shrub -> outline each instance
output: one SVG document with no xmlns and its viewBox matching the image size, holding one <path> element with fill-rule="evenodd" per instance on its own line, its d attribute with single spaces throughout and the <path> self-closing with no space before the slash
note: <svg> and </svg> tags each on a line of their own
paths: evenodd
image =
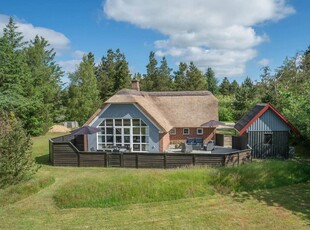
<svg viewBox="0 0 310 230">
<path fill-rule="evenodd" d="M 37 167 L 31 155 L 30 149 L 31 147 L 31 142 L 30 138 L 23 129 L 20 121 L 16 119 L 13 113 L 9 114 L 5 112 L 0 111 L 0 171 L 0 188 L 4 187 L 11 184 L 15 184 L 23 180 L 29 179 L 37 170 Z"/>
</svg>

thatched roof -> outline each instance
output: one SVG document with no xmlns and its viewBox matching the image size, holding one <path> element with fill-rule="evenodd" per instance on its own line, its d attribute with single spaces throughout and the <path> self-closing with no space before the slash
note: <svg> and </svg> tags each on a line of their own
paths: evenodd
<svg viewBox="0 0 310 230">
<path fill-rule="evenodd" d="M 135 104 L 158 126 L 164 131 L 166 132 L 170 131 L 173 127 L 198 127 L 203 123 L 210 120 L 218 120 L 218 100 L 208 91 L 182 91 L 160 92 L 146 92 L 127 89 L 123 89 L 103 103 L 106 105 L 111 104 Z M 92 115 L 92 118 L 85 124 L 89 124 L 99 113 Z"/>
</svg>

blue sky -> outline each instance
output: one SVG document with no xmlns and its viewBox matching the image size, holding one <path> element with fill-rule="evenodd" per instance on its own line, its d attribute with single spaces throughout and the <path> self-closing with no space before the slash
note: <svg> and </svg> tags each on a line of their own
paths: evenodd
<svg viewBox="0 0 310 230">
<path fill-rule="evenodd" d="M 0 30 L 6 24 L 9 16 L 14 17 L 20 29 L 25 35 L 25 39 L 30 39 L 39 34 L 47 39 L 57 52 L 57 62 L 67 71 L 72 71 L 79 62 L 83 53 L 93 52 L 98 62 L 108 49 L 120 49 L 125 54 L 132 72 L 145 73 L 150 51 L 155 51 L 159 61 L 165 55 L 171 67 L 177 70 L 177 63 L 193 61 L 204 72 L 208 66 L 215 70 L 217 78 L 222 79 L 225 75 L 231 80 L 241 81 L 247 76 L 258 81 L 261 67 L 267 64 L 273 69 L 279 67 L 287 56 L 291 57 L 297 52 L 306 49 L 310 43 L 309 37 L 310 33 L 310 2 L 299 0 L 286 1 L 282 0 L 250 0 L 242 2 L 238 0 L 194 0 L 190 1 L 170 0 L 145 1 L 141 0 L 91 0 L 87 1 L 59 0 L 50 1 L 28 0 L 0 0 Z"/>
</svg>

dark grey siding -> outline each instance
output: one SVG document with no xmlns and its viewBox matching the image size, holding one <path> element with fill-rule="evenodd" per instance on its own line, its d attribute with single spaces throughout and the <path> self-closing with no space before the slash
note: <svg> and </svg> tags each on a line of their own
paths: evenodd
<svg viewBox="0 0 310 230">
<path fill-rule="evenodd" d="M 288 137 L 289 133 L 285 131 L 278 131 L 274 132 L 266 131 L 249 131 L 248 134 L 248 140 L 249 144 L 252 148 L 252 157 L 255 158 L 272 158 L 277 157 L 286 158 L 288 157 L 289 149 L 289 142 Z M 272 134 L 272 144 L 264 144 L 264 134 Z"/>
<path fill-rule="evenodd" d="M 276 114 L 271 110 L 269 108 L 265 113 L 254 122 L 247 130 L 248 131 L 289 131 L 290 129 L 284 121 Z"/>
</svg>

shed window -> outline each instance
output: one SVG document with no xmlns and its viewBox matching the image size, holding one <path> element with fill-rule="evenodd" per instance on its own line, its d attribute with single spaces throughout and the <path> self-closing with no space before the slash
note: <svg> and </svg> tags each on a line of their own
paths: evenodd
<svg viewBox="0 0 310 230">
<path fill-rule="evenodd" d="M 264 134 L 264 144 L 272 144 L 272 134 Z"/>
<path fill-rule="evenodd" d="M 183 131 L 183 135 L 189 135 L 189 129 L 188 128 L 184 128 Z"/>
</svg>

